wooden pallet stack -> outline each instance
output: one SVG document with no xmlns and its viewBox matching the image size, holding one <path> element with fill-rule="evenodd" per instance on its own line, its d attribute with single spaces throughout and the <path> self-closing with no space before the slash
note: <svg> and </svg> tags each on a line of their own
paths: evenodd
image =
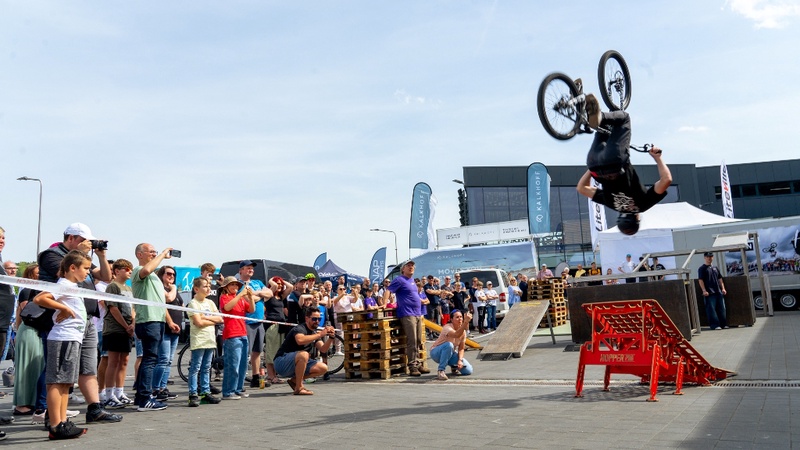
<svg viewBox="0 0 800 450">
<path fill-rule="evenodd" d="M 564 282 L 560 279 L 550 279 L 548 280 L 537 280 L 535 284 L 529 282 L 528 291 L 528 300 L 547 300 L 551 303 L 548 312 L 552 326 L 560 326 L 566 324 L 567 316 L 567 309 L 566 300 L 564 294 Z M 547 320 L 543 320 L 539 327 L 547 327 Z"/>
<path fill-rule="evenodd" d="M 407 373 L 406 338 L 403 332 L 400 320 L 394 317 L 394 310 L 380 310 L 345 313 L 337 314 L 337 321 L 340 325 L 344 333 L 344 350 L 345 356 L 344 369 L 346 379 L 362 378 L 367 379 L 386 379 Z"/>
</svg>

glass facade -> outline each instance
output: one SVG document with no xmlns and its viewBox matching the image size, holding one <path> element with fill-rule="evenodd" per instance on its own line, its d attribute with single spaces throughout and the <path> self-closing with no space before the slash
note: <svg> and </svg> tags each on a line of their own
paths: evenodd
<svg viewBox="0 0 800 450">
<path fill-rule="evenodd" d="M 571 266 L 580 263 L 586 266 L 594 259 L 591 246 L 591 237 L 588 199 L 578 194 L 575 186 L 551 186 L 550 201 L 550 229 L 553 235 L 537 239 L 537 246 L 541 261 L 553 267 L 560 261 L 569 261 Z M 467 199 L 470 225 L 527 219 L 527 190 L 523 187 L 467 187 Z M 679 200 L 679 186 L 674 184 L 668 188 L 666 199 L 661 202 L 671 203 Z M 617 216 L 616 212 L 606 208 L 607 224 L 614 227 Z"/>
</svg>

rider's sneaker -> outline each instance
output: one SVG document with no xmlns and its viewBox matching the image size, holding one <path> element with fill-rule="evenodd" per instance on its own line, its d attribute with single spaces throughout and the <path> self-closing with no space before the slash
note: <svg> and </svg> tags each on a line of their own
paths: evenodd
<svg viewBox="0 0 800 450">
<path fill-rule="evenodd" d="M 585 97 L 585 108 L 589 125 L 590 127 L 595 129 L 599 127 L 602 117 L 602 115 L 599 102 L 596 97 L 592 94 L 587 94 Z"/>
</svg>

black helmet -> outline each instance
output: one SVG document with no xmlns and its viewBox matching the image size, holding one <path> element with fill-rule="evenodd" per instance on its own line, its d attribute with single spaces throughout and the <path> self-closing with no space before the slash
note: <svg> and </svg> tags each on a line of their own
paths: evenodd
<svg viewBox="0 0 800 450">
<path fill-rule="evenodd" d="M 629 213 L 623 213 L 619 215 L 617 221 L 617 225 L 620 231 L 621 232 L 626 235 L 633 235 L 637 233 L 639 229 L 639 219 L 637 214 Z"/>
</svg>

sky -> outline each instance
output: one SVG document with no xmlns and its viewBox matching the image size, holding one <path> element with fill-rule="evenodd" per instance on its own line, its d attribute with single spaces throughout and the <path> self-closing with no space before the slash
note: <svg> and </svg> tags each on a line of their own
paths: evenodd
<svg viewBox="0 0 800 450">
<path fill-rule="evenodd" d="M 553 140 L 540 125 L 535 106 L 538 84 L 554 70 L 583 79 L 586 91 L 597 91 L 596 66 L 602 53 L 612 48 L 623 55 L 631 69 L 633 143 L 653 142 L 664 150 L 665 163 L 711 165 L 794 159 L 800 86 L 800 2 L 775 0 L 598 2 L 594 1 L 546 2 L 486 0 L 376 2 L 372 1 L 154 1 L 0 1 L 0 191 L 4 195 L 0 224 L 6 231 L 5 260 L 33 261 L 37 242 L 38 182 L 16 181 L 21 176 L 42 179 L 42 248 L 60 240 L 70 222 L 86 222 L 97 237 L 109 240 L 109 257 L 134 260 L 134 248 L 141 241 L 182 250 L 183 258 L 169 262 L 187 267 L 255 257 L 310 265 L 321 252 L 350 272 L 366 275 L 373 252 L 385 245 L 389 264 L 394 264 L 394 236 L 368 230 L 378 228 L 396 231 L 400 261 L 419 252 L 407 249 L 412 189 L 418 181 L 429 183 L 438 201 L 434 228 L 458 227 L 457 183 L 465 166 L 582 165 L 591 139 L 584 135 L 565 142 Z M 635 154 L 632 163 L 650 164 L 648 155 Z"/>
</svg>

